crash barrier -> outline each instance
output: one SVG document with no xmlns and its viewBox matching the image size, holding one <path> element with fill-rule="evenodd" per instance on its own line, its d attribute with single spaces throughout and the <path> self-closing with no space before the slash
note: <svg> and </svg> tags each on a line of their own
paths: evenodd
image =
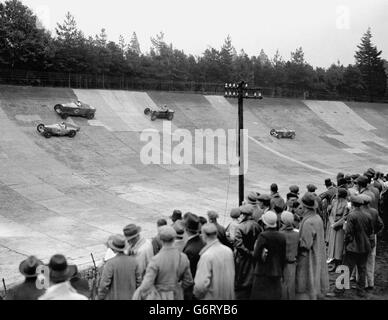
<svg viewBox="0 0 388 320">
<path fill-rule="evenodd" d="M 185 81 L 148 79 L 133 77 L 107 75 L 105 74 L 87 74 L 65 73 L 19 70 L 0 69 L 0 84 L 9 85 L 37 86 L 44 87 L 65 87 L 77 89 L 104 89 L 123 90 L 146 91 L 164 91 L 185 92 L 218 95 L 224 95 L 224 83 L 216 83 Z M 355 94 L 346 96 L 333 92 L 318 90 L 308 90 L 298 89 L 291 86 L 284 86 L 272 87 L 262 86 L 258 83 L 253 85 L 261 87 L 261 92 L 263 96 L 277 98 L 288 98 L 318 100 L 355 101 L 361 101 L 388 102 L 388 94 L 384 97 L 371 97 Z"/>
</svg>

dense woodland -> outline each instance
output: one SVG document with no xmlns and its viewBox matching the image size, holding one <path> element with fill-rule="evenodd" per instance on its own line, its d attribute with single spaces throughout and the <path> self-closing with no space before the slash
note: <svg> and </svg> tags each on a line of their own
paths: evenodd
<svg viewBox="0 0 388 320">
<path fill-rule="evenodd" d="M 369 28 L 363 36 L 357 49 L 354 55 L 356 61 L 353 65 L 343 66 L 339 61 L 328 68 L 314 68 L 306 62 L 302 47 L 296 48 L 287 61 L 278 52 L 272 57 L 268 57 L 263 49 L 258 49 L 258 56 L 249 56 L 242 50 L 238 53 L 233 46 L 231 37 L 227 36 L 221 49 L 209 48 L 200 56 L 194 56 L 176 48 L 166 42 L 162 32 L 151 38 L 151 49 L 147 52 L 141 52 L 139 42 L 134 31 L 128 42 L 121 35 L 117 42 L 109 41 L 104 28 L 96 37 L 86 37 L 78 27 L 74 18 L 69 12 L 62 23 L 57 23 L 55 35 L 44 29 L 38 19 L 28 7 L 18 0 L 10 0 L 0 4 L 0 70 L 28 70 L 34 72 L 54 72 L 70 74 L 86 74 L 103 75 L 107 77 L 119 77 L 136 81 L 148 80 L 176 82 L 209 83 L 219 84 L 242 79 L 251 84 L 267 88 L 275 88 L 279 91 L 307 91 L 311 93 L 320 93 L 325 97 L 366 97 L 370 100 L 385 97 L 387 89 L 388 62 L 381 58 L 381 53 L 372 42 L 372 34 Z"/>
</svg>

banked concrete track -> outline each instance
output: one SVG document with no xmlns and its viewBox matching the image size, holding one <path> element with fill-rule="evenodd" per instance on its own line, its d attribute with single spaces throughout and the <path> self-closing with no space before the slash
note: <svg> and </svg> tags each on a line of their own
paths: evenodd
<svg viewBox="0 0 388 320">
<path fill-rule="evenodd" d="M 151 237 L 156 231 L 155 221 L 161 217 L 168 217 L 175 208 L 205 216 L 207 210 L 214 209 L 220 212 L 222 224 L 228 222 L 225 213 L 237 204 L 237 178 L 230 175 L 229 166 L 221 164 L 160 164 L 144 165 L 140 158 L 140 151 L 148 143 L 140 139 L 142 132 L 161 132 L 166 122 L 159 120 L 152 122 L 143 113 L 145 107 L 166 104 L 177 112 L 171 126 L 172 137 L 177 137 L 180 129 L 186 129 L 194 136 L 195 129 L 236 129 L 237 107 L 235 103 L 222 97 L 172 93 L 58 89 L 2 86 L 0 90 L 0 276 L 10 283 L 22 280 L 17 271 L 19 262 L 26 256 L 33 254 L 46 261 L 54 253 L 62 253 L 79 266 L 90 265 L 90 253 L 101 259 L 105 250 L 104 243 L 111 233 L 121 233 L 124 226 L 130 223 L 140 223 L 146 236 Z M 388 167 L 388 130 L 385 124 L 388 118 L 386 105 L 278 99 L 267 98 L 261 101 L 245 101 L 245 124 L 249 134 L 248 171 L 246 177 L 246 189 L 267 192 L 271 182 L 277 182 L 283 195 L 290 184 L 299 184 L 302 188 L 309 183 L 315 183 L 323 192 L 323 179 L 335 176 L 336 172 L 358 173 L 371 166 L 385 172 Z M 69 119 L 81 127 L 81 131 L 74 139 L 64 138 L 45 139 L 36 132 L 35 126 L 41 122 L 49 124 L 62 121 L 53 111 L 54 104 L 79 99 L 95 106 L 98 111 L 94 120 L 75 118 Z M 297 130 L 297 140 L 278 140 L 270 137 L 269 132 L 272 127 L 289 127 Z M 160 145 L 154 147 L 161 152 L 161 159 L 169 153 Z M 193 145 L 193 155 L 199 151 L 199 145 Z"/>
</svg>

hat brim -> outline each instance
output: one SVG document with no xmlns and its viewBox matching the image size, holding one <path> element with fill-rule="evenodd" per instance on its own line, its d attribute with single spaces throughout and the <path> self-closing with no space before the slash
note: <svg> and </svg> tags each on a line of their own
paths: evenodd
<svg viewBox="0 0 388 320">
<path fill-rule="evenodd" d="M 265 221 L 266 220 L 262 218 L 263 223 L 268 227 L 271 228 L 276 228 L 277 226 L 277 222 L 276 222 L 273 224 L 269 224 L 269 223 Z"/>
<path fill-rule="evenodd" d="M 107 244 L 109 248 L 116 251 L 123 252 L 125 251 L 125 247 L 123 248 L 116 247 L 113 243 L 113 239 L 111 240 L 109 240 Z"/>
<path fill-rule="evenodd" d="M 32 275 L 33 274 L 28 274 L 24 272 L 24 267 L 26 263 L 26 261 L 22 261 L 19 266 L 19 272 L 26 278 L 33 278 L 38 276 L 38 273 L 34 272 L 36 273 Z M 38 260 L 38 265 L 37 263 L 36 268 L 40 265 L 44 265 L 44 263 L 42 261 Z"/>
<path fill-rule="evenodd" d="M 318 204 L 316 203 L 312 206 L 310 206 L 306 204 L 302 201 L 302 205 L 306 208 L 311 209 L 317 209 L 318 208 Z"/>
<path fill-rule="evenodd" d="M 135 234 L 131 236 L 126 236 L 124 233 L 124 237 L 125 236 L 127 240 L 130 240 L 136 237 L 140 234 L 141 230 L 141 228 L 139 225 L 137 228 L 136 234 Z"/>
<path fill-rule="evenodd" d="M 75 265 L 68 265 L 68 267 L 63 271 L 57 271 L 50 269 L 50 280 L 54 282 L 61 282 L 66 281 L 75 275 L 77 271 L 77 269 Z"/>
</svg>

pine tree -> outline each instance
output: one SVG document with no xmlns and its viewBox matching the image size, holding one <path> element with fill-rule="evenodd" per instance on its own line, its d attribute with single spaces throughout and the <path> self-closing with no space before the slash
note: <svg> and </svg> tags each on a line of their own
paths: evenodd
<svg viewBox="0 0 388 320">
<path fill-rule="evenodd" d="M 372 44 L 371 40 L 372 36 L 371 30 L 369 27 L 367 31 L 364 35 L 361 40 L 361 44 L 357 46 L 358 50 L 355 54 L 356 64 L 359 69 L 361 73 L 366 93 L 371 101 L 376 97 L 380 97 L 384 96 L 386 90 L 387 84 L 387 76 L 384 67 L 384 63 L 381 57 L 382 51 L 378 51 L 377 47 Z"/>
<path fill-rule="evenodd" d="M 137 55 L 141 55 L 141 51 L 140 46 L 137 35 L 134 31 L 133 33 L 130 42 L 129 46 L 129 50 Z"/>
<path fill-rule="evenodd" d="M 233 60 L 235 59 L 236 51 L 232 44 L 232 40 L 230 36 L 231 35 L 228 35 L 224 42 L 223 46 L 221 47 L 220 54 L 220 67 L 222 71 L 223 76 L 221 80 L 225 82 L 232 81 L 238 81 L 242 79 L 231 79 L 232 76 L 234 72 L 233 67 Z"/>
</svg>

